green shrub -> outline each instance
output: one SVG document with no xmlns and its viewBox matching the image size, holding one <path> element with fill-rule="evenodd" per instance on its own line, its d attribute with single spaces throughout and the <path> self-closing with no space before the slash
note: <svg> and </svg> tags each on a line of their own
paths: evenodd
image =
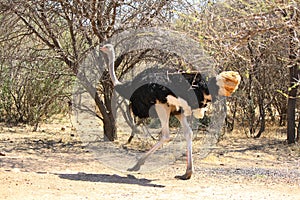
<svg viewBox="0 0 300 200">
<path fill-rule="evenodd" d="M 1 85 L 0 90 L 0 121 L 8 123 L 26 123 L 35 126 L 35 130 L 40 121 L 53 115 L 63 112 L 69 107 L 67 102 L 70 96 L 70 92 L 72 84 L 72 76 L 66 76 L 66 74 L 63 70 L 63 65 L 59 62 L 51 62 L 41 62 L 33 64 L 31 63 L 22 63 L 18 66 L 2 66 L 2 71 L 0 71 L 0 81 Z"/>
</svg>

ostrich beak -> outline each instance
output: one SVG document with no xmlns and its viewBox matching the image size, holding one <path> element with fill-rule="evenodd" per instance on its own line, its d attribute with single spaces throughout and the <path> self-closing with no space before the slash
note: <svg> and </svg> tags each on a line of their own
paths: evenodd
<svg viewBox="0 0 300 200">
<path fill-rule="evenodd" d="M 105 52 L 107 51 L 107 48 L 103 46 L 104 47 L 100 47 L 100 51 Z"/>
</svg>

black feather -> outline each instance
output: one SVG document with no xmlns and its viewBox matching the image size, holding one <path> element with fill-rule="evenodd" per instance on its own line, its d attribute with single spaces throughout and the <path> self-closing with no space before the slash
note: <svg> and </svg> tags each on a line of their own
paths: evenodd
<svg viewBox="0 0 300 200">
<path fill-rule="evenodd" d="M 204 77 L 202 77 L 200 73 L 193 73 L 179 72 L 172 69 L 152 68 L 145 70 L 139 74 L 131 81 L 125 83 L 121 85 L 116 85 L 115 89 L 119 94 L 125 98 L 130 100 L 133 113 L 140 118 L 145 118 L 150 116 L 149 112 L 156 103 L 158 101 L 162 103 L 168 103 L 166 98 L 169 94 L 175 97 L 180 97 L 186 101 L 192 109 L 200 108 L 204 106 L 202 102 L 204 98 L 203 94 L 210 95 L 208 87 Z"/>
</svg>

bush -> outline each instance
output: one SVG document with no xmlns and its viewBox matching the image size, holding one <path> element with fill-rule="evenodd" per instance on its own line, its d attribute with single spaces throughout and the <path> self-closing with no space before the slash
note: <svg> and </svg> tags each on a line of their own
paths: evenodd
<svg viewBox="0 0 300 200">
<path fill-rule="evenodd" d="M 50 117 L 55 114 L 63 112 L 68 108 L 67 102 L 69 98 L 69 93 L 72 80 L 72 76 L 66 76 L 63 70 L 63 64 L 59 62 L 47 62 L 35 62 L 40 64 L 26 63 L 28 62 L 21 63 L 17 66 L 3 65 L 0 74 L 0 82 L 1 86 L 0 91 L 0 121 L 8 123 L 25 123 L 33 125 L 37 128 L 39 122 L 44 119 Z"/>
</svg>

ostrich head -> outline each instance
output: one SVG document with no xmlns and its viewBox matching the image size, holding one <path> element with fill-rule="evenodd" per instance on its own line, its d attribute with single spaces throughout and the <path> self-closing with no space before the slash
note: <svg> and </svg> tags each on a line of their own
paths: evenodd
<svg viewBox="0 0 300 200">
<path fill-rule="evenodd" d="M 107 55 L 109 62 L 109 63 L 113 63 L 115 59 L 115 55 L 114 48 L 112 44 L 107 44 L 103 46 L 100 48 L 101 51 Z"/>
</svg>

